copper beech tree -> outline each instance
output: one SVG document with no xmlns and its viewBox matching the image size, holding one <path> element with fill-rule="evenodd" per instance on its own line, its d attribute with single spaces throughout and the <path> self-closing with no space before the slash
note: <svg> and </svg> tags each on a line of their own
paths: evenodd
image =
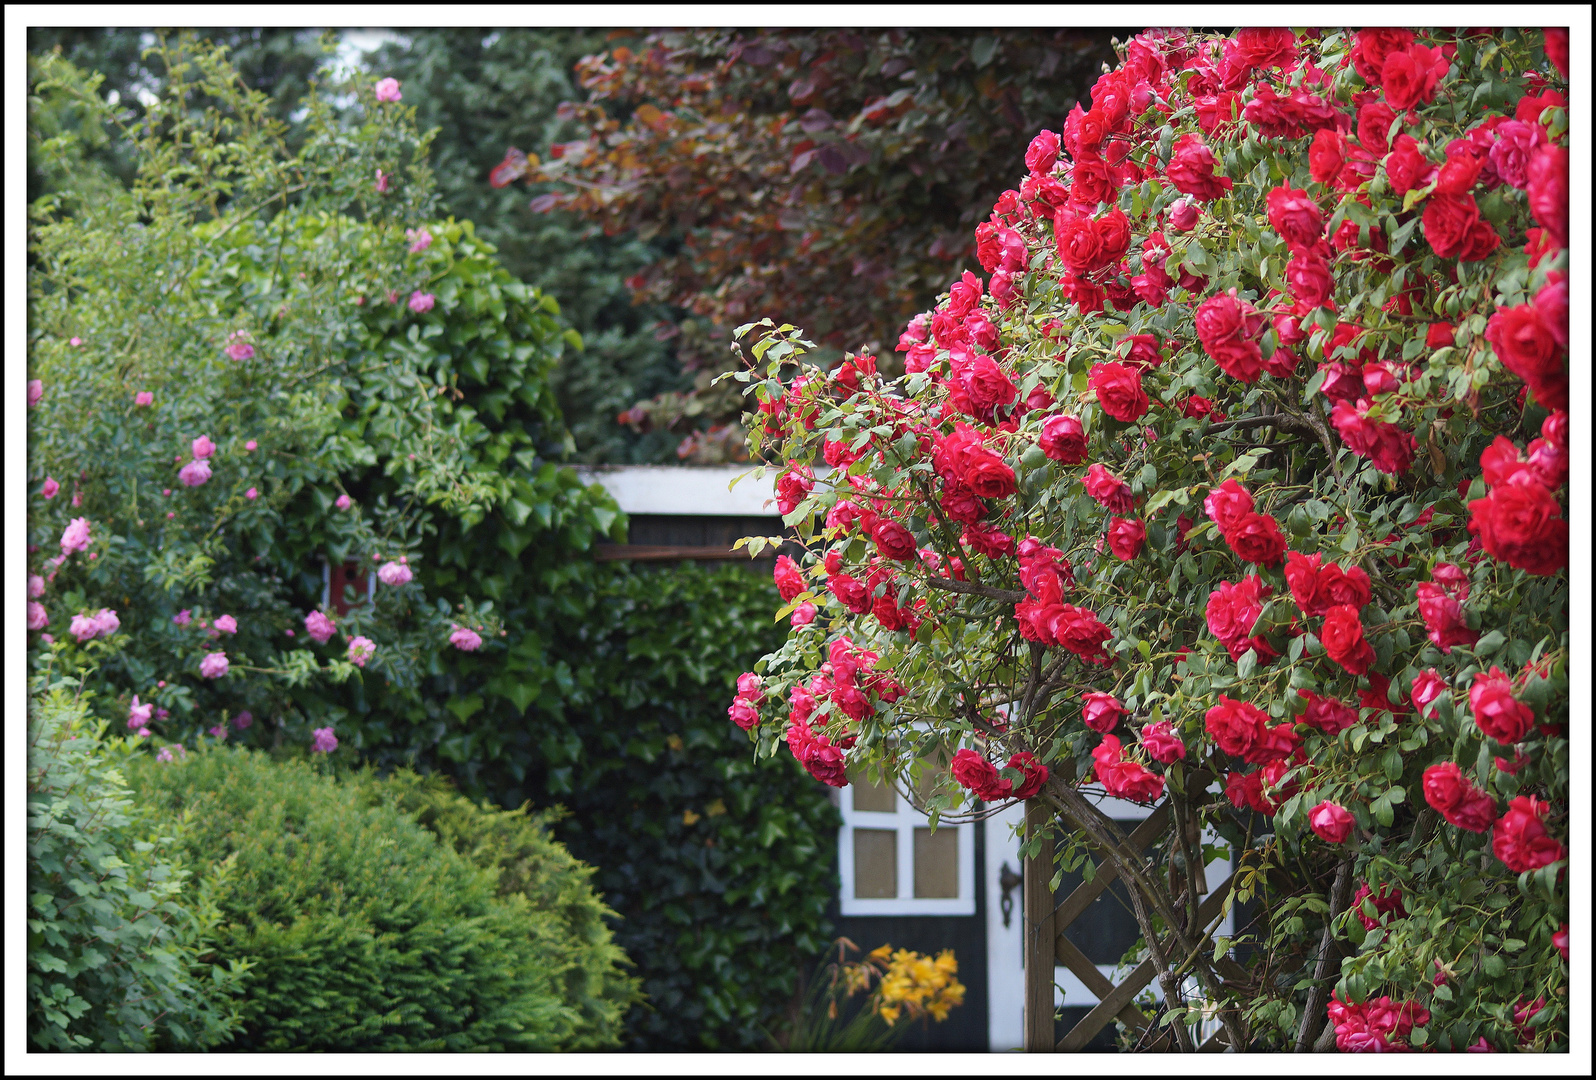
<svg viewBox="0 0 1596 1080">
<path fill-rule="evenodd" d="M 786 747 L 821 781 L 843 786 L 851 769 L 918 782 L 927 752 L 946 765 L 927 804 L 936 818 L 1019 797 L 1043 800 L 1070 866 L 1087 856 L 1126 882 L 1142 938 L 1126 960 L 1151 960 L 1163 990 L 1166 1039 L 1189 1050 L 1199 1019 L 1216 1016 L 1236 1049 L 1558 1050 L 1568 1047 L 1568 193 L 1567 30 L 1242 29 L 1229 36 L 1168 31 L 1139 34 L 1059 129 L 1034 135 L 1017 182 L 973 231 L 983 274 L 965 273 L 897 341 L 906 373 L 892 378 L 863 350 L 829 373 L 806 363 L 802 331 L 765 320 L 738 329 L 752 356 L 736 377 L 754 405 L 750 450 L 778 467 L 779 507 L 808 549 L 775 569 L 793 631 L 741 681 L 730 714 L 766 756 Z M 1227 841 L 1237 870 L 1227 900 L 1255 910 L 1246 950 L 1198 918 L 1202 826 Z M 1088 798 L 1091 792 L 1173 806 L 1169 835 L 1143 853 Z"/>
<path fill-rule="evenodd" d="M 836 360 L 849 345 L 890 342 L 903 321 L 932 298 L 950 274 L 975 265 L 971 230 L 1036 128 L 1058 122 L 1111 56 L 1106 30 L 688 30 L 656 31 L 581 61 L 576 69 L 589 100 L 561 107 L 578 137 L 553 146 L 544 160 L 512 148 L 489 181 L 497 186 L 519 179 L 548 183 L 532 206 L 573 210 L 615 234 L 633 230 L 643 239 L 679 240 L 679 247 L 628 280 L 636 298 L 679 305 L 690 312 L 677 343 L 682 364 L 701 375 L 693 392 L 662 395 L 622 414 L 623 423 L 715 429 L 690 438 L 683 455 L 741 454 L 740 401 L 733 390 L 709 385 L 727 367 L 731 326 L 780 311 L 803 322 Z"/>
</svg>

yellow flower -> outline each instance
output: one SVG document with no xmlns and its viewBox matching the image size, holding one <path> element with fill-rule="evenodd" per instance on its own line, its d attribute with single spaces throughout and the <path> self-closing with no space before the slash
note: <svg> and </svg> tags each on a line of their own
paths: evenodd
<svg viewBox="0 0 1596 1080">
<path fill-rule="evenodd" d="M 883 1006 L 880 1010 L 880 1014 L 888 1025 L 892 1026 L 900 1014 L 897 1008 L 890 1006 Z"/>
</svg>

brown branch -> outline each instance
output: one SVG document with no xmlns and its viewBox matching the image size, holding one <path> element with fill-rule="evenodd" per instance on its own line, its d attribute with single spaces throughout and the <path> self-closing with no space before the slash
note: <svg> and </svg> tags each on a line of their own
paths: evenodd
<svg viewBox="0 0 1596 1080">
<path fill-rule="evenodd" d="M 1324 932 L 1321 939 L 1320 954 L 1314 975 L 1315 985 L 1310 989 L 1298 1034 L 1294 1053 L 1305 1053 L 1313 1046 L 1320 1027 L 1326 1020 L 1324 1012 L 1327 1002 L 1331 960 L 1335 950 L 1333 922 L 1348 903 L 1352 876 L 1353 857 L 1349 854 L 1340 863 L 1333 883 L 1329 901 L 1330 909 L 1326 916 Z"/>
<path fill-rule="evenodd" d="M 956 593 L 979 596 L 1006 601 L 1012 603 L 1018 603 L 1026 598 L 1027 592 L 1001 589 L 974 582 L 958 581 L 949 578 L 931 577 L 926 582 L 930 587 Z"/>
</svg>

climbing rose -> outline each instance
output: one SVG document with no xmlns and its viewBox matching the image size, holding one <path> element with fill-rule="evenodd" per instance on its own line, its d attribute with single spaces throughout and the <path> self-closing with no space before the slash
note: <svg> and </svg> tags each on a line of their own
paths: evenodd
<svg viewBox="0 0 1596 1080">
<path fill-rule="evenodd" d="M 1083 427 L 1076 417 L 1057 413 L 1043 421 L 1038 445 L 1047 457 L 1070 465 L 1079 464 L 1085 460 L 1087 442 Z"/>
<path fill-rule="evenodd" d="M 44 499 L 51 500 L 59 490 L 59 484 L 53 477 L 47 476 L 42 484 L 40 493 Z"/>
<path fill-rule="evenodd" d="M 60 540 L 61 551 L 63 556 L 76 552 L 86 550 L 90 542 L 90 532 L 89 521 L 85 518 L 80 517 L 71 520 L 64 531 Z"/>
<path fill-rule="evenodd" d="M 242 361 L 250 359 L 256 354 L 253 345 L 242 339 L 244 331 L 236 331 L 224 349 L 225 354 L 234 361 Z"/>
<path fill-rule="evenodd" d="M 417 230 L 406 229 L 406 237 L 413 241 L 409 249 L 410 253 L 418 253 L 428 249 L 433 239 L 428 229 L 422 228 Z"/>
<path fill-rule="evenodd" d="M 42 380 L 35 379 L 28 382 L 27 395 L 27 403 L 29 408 L 35 407 L 42 398 Z"/>
<path fill-rule="evenodd" d="M 1329 801 L 1323 801 L 1309 811 L 1309 823 L 1313 832 L 1328 843 L 1340 844 L 1350 835 L 1355 823 L 1353 816 L 1344 807 Z"/>
<path fill-rule="evenodd" d="M 232 720 L 233 727 L 237 730 L 244 730 L 250 727 L 253 722 L 253 717 L 250 711 L 246 710 L 242 710 Z"/>
<path fill-rule="evenodd" d="M 969 749 L 961 749 L 955 754 L 950 766 L 950 771 L 956 781 L 963 787 L 971 791 L 981 800 L 991 802 L 1009 798 L 1013 792 L 1012 784 L 1009 780 L 1001 778 L 996 767 L 979 753 Z"/>
<path fill-rule="evenodd" d="M 1465 623 L 1463 609 L 1458 600 L 1446 593 L 1442 586 L 1433 582 L 1421 582 L 1415 587 L 1419 613 L 1426 626 L 1428 639 L 1441 648 L 1442 652 L 1449 654 L 1453 645 L 1473 646 L 1481 636 L 1479 631 L 1469 629 Z"/>
<path fill-rule="evenodd" d="M 369 638 L 362 636 L 356 636 L 349 643 L 346 655 L 348 660 L 356 666 L 363 668 L 368 660 L 375 654 L 375 643 Z"/>
<path fill-rule="evenodd" d="M 1111 519 L 1107 534 L 1108 546 L 1115 556 L 1123 561 L 1129 561 L 1135 559 L 1142 549 L 1146 538 L 1146 528 L 1140 520 L 1115 517 Z"/>
<path fill-rule="evenodd" d="M 224 614 L 216 618 L 213 625 L 216 630 L 222 633 L 235 634 L 237 630 L 237 623 L 235 617 L 231 615 Z"/>
<path fill-rule="evenodd" d="M 1407 917 L 1408 913 L 1403 903 L 1402 889 L 1392 885 L 1383 885 L 1376 895 L 1367 883 L 1363 883 L 1351 900 L 1350 907 L 1366 930 L 1372 930 L 1386 922 L 1388 918 L 1400 919 Z M 1362 904 L 1365 899 L 1369 900 L 1376 913 L 1373 917 L 1363 912 Z"/>
<path fill-rule="evenodd" d="M 153 404 L 153 393 L 149 391 L 140 391 L 135 394 L 134 402 L 137 407 L 145 407 Z"/>
<path fill-rule="evenodd" d="M 773 575 L 780 594 L 784 602 L 790 602 L 805 590 L 805 585 L 801 569 L 790 556 L 781 555 L 777 558 Z"/>
<path fill-rule="evenodd" d="M 1205 203 L 1223 195 L 1232 187 L 1233 182 L 1229 177 L 1215 176 L 1216 157 L 1196 132 L 1188 132 L 1176 140 L 1166 176 L 1173 188 Z"/>
<path fill-rule="evenodd" d="M 1101 463 L 1094 463 L 1088 470 L 1083 481 L 1086 493 L 1113 514 L 1126 514 L 1134 508 L 1134 497 L 1128 484 L 1111 473 Z"/>
<path fill-rule="evenodd" d="M 313 729 L 312 753 L 330 753 L 338 747 L 338 741 L 332 727 Z"/>
<path fill-rule="evenodd" d="M 1179 735 L 1174 733 L 1172 723 L 1168 721 L 1158 721 L 1145 725 L 1141 730 L 1141 740 L 1144 747 L 1153 759 L 1165 764 L 1170 764 L 1185 757 L 1186 747 Z"/>
<path fill-rule="evenodd" d="M 1531 871 L 1563 859 L 1566 853 L 1562 844 L 1547 834 L 1543 824 L 1550 805 L 1532 796 L 1518 796 L 1511 800 L 1508 809 L 1496 823 L 1493 830 L 1492 851 L 1514 873 Z"/>
<path fill-rule="evenodd" d="M 1255 705 L 1234 700 L 1221 693 L 1218 703 L 1208 709 L 1205 715 L 1205 729 L 1221 752 L 1239 757 L 1244 756 L 1267 728 L 1269 716 Z"/>
<path fill-rule="evenodd" d="M 246 499 L 253 500 L 258 497 L 258 489 L 254 487 L 250 487 L 245 492 Z"/>
<path fill-rule="evenodd" d="M 882 517 L 871 530 L 871 537 L 881 555 L 898 561 L 912 561 L 916 558 L 917 550 L 913 534 L 901 523 Z"/>
<path fill-rule="evenodd" d="M 1435 669 L 1429 667 L 1415 676 L 1412 683 L 1411 701 L 1421 715 L 1433 717 L 1437 711 L 1430 706 L 1449 690 L 1446 681 Z"/>
<path fill-rule="evenodd" d="M 312 611 L 305 617 L 304 624 L 310 637 L 319 644 L 324 644 L 332 637 L 336 630 L 335 622 L 320 611 Z"/>
<path fill-rule="evenodd" d="M 1327 614 L 1320 636 L 1327 655 L 1351 674 L 1358 675 L 1364 674 L 1374 659 L 1373 649 L 1364 637 L 1364 631 L 1357 608 L 1345 604 L 1332 607 Z"/>
<path fill-rule="evenodd" d="M 1273 591 L 1254 573 L 1235 583 L 1223 580 L 1210 594 L 1205 613 L 1210 632 L 1227 647 L 1233 659 L 1237 659 L 1249 649 L 1256 649 L 1261 659 L 1276 655 L 1261 636 L 1250 636 L 1252 627 L 1262 613 L 1262 601 Z"/>
<path fill-rule="evenodd" d="M 215 445 L 205 434 L 192 441 L 191 448 L 193 459 L 207 459 L 216 449 Z"/>
<path fill-rule="evenodd" d="M 377 577 L 382 584 L 388 586 L 398 586 L 412 581 L 413 573 L 406 563 L 395 561 L 389 561 L 381 566 L 377 572 Z"/>
<path fill-rule="evenodd" d="M 1299 721 L 1315 727 L 1332 737 L 1356 725 L 1359 719 L 1358 709 L 1332 697 L 1323 697 L 1311 691 L 1299 689 L 1298 694 L 1307 701 L 1307 706 Z"/>
<path fill-rule="evenodd" d="M 416 290 L 410 295 L 408 305 L 411 311 L 418 314 L 428 312 L 433 308 L 435 300 L 434 295 Z"/>
<path fill-rule="evenodd" d="M 200 672 L 201 676 L 208 679 L 220 677 L 226 675 L 229 669 L 229 660 L 225 652 L 220 652 L 207 653 L 200 663 Z"/>
<path fill-rule="evenodd" d="M 192 618 L 190 609 L 182 609 L 172 617 L 172 622 L 178 626 L 185 626 L 189 624 Z"/>
<path fill-rule="evenodd" d="M 1324 237 L 1324 217 L 1318 205 L 1307 192 L 1285 186 L 1277 186 L 1269 191 L 1267 198 L 1267 211 L 1270 224 L 1291 249 L 1311 247 Z"/>
<path fill-rule="evenodd" d="M 1083 710 L 1083 722 L 1091 729 L 1105 733 L 1112 731 L 1120 719 L 1128 711 L 1113 694 L 1099 691 L 1089 691 L 1081 694 L 1085 704 Z"/>
<path fill-rule="evenodd" d="M 459 626 L 454 626 L 449 636 L 449 643 L 461 651 L 474 651 L 480 647 L 483 641 L 480 635 L 470 628 Z"/>
<path fill-rule="evenodd" d="M 156 756 L 157 762 L 169 763 L 174 760 L 173 750 L 177 751 L 178 756 L 186 758 L 186 751 L 181 743 L 175 743 L 160 749 Z"/>
<path fill-rule="evenodd" d="M 813 622 L 818 614 L 818 606 L 811 602 L 806 601 L 799 604 L 794 610 L 789 621 L 793 627 L 805 626 Z"/>
<path fill-rule="evenodd" d="M 1412 44 L 1406 48 L 1388 53 L 1381 71 L 1380 81 L 1386 100 L 1394 110 L 1408 110 L 1432 100 L 1438 84 L 1448 71 L 1449 61 L 1441 49 Z"/>
<path fill-rule="evenodd" d="M 385 77 L 377 82 L 375 86 L 375 93 L 377 101 L 386 103 L 400 101 L 402 97 L 399 81 L 391 77 Z"/>
<path fill-rule="evenodd" d="M 187 486 L 199 486 L 207 482 L 211 477 L 212 471 L 208 461 L 201 459 L 196 459 L 189 462 L 180 469 L 178 475 L 180 481 Z"/>
<path fill-rule="evenodd" d="M 153 703 L 141 703 L 137 694 L 132 697 L 127 725 L 131 729 L 138 729 L 149 722 L 153 714 L 154 708 Z"/>
<path fill-rule="evenodd" d="M 1496 817 L 1496 803 L 1492 797 L 1475 786 L 1455 762 L 1447 761 L 1429 767 L 1424 771 L 1422 785 L 1425 799 L 1448 823 L 1472 832 L 1483 832 L 1491 826 Z"/>
<path fill-rule="evenodd" d="M 1502 744 L 1511 745 L 1522 741 L 1528 733 L 1534 722 L 1533 710 L 1513 697 L 1510 678 L 1498 667 L 1493 665 L 1489 672 L 1477 672 L 1469 692 L 1470 703 L 1476 724 L 1484 734 Z"/>
<path fill-rule="evenodd" d="M 45 591 L 45 581 L 41 576 L 34 574 L 29 574 L 27 581 L 28 586 L 27 590 L 29 598 L 36 599 L 42 596 Z"/>
<path fill-rule="evenodd" d="M 1089 372 L 1089 386 L 1106 413 L 1120 421 L 1130 423 L 1140 419 L 1149 409 L 1149 400 L 1143 389 L 1139 371 L 1123 363 L 1109 362 L 1094 365 Z"/>
<path fill-rule="evenodd" d="M 1499 484 L 1484 498 L 1471 501 L 1468 506 L 1485 552 L 1502 561 L 1535 575 L 1546 576 L 1557 573 L 1568 562 L 1568 523 L 1561 517 L 1559 505 L 1549 491 L 1538 481 L 1520 476 L 1512 482 Z"/>
<path fill-rule="evenodd" d="M 49 621 L 48 614 L 44 606 L 36 601 L 29 601 L 27 605 L 27 629 L 32 630 L 40 630 L 47 626 Z"/>
<path fill-rule="evenodd" d="M 1272 516 L 1258 513 L 1248 513 L 1233 522 L 1231 528 L 1223 533 L 1227 542 L 1238 557 L 1245 561 L 1264 566 L 1272 566 L 1280 561 L 1286 550 L 1286 540 L 1277 522 Z"/>
</svg>

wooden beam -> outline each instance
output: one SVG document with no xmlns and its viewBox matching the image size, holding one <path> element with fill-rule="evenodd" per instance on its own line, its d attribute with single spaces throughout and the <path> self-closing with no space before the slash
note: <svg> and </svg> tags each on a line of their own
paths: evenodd
<svg viewBox="0 0 1596 1080">
<path fill-rule="evenodd" d="M 1157 974 L 1152 960 L 1144 960 L 1056 1045 L 1059 1052 L 1076 1052 L 1118 1015 Z M 1197 933 L 1222 912 L 1225 899 L 1234 880 L 1232 876 L 1205 899 L 1198 909 L 1198 926 L 1192 929 Z M 1176 950 L 1170 954 L 1171 962 L 1177 964 L 1185 959 Z"/>
<path fill-rule="evenodd" d="M 1117 879 L 1119 872 L 1110 864 L 1105 862 L 1098 865 L 1093 880 L 1077 887 L 1055 912 L 1055 922 L 1060 934 L 1080 916 L 1095 899 Z M 1167 800 L 1135 828 L 1128 838 L 1132 847 L 1139 851 L 1146 847 L 1166 826 L 1171 813 Z"/>
<path fill-rule="evenodd" d="M 1088 989 L 1101 1000 L 1109 996 L 1115 989 L 1114 985 L 1081 950 L 1061 934 L 1056 940 L 1056 959 L 1078 977 Z M 1149 1026 L 1150 1019 L 1133 1004 L 1127 1004 L 1117 1018 L 1133 1030 L 1140 1031 Z"/>
<path fill-rule="evenodd" d="M 774 558 L 777 553 L 773 548 L 758 556 L 750 556 L 746 549 L 735 550 L 717 545 L 658 545 L 596 544 L 593 549 L 595 561 L 635 560 L 640 561 L 707 560 L 746 560 L 752 558 Z"/>
<path fill-rule="evenodd" d="M 1056 929 L 1051 881 L 1053 870 L 1054 842 L 1048 837 L 1034 857 L 1025 859 L 1023 869 L 1023 908 L 1025 999 L 1024 1016 L 1026 1052 L 1051 1052 L 1055 1048 L 1054 993 L 1054 968 Z M 1051 812 L 1039 798 L 1026 803 L 1026 837 L 1028 841 L 1050 822 Z"/>
</svg>

